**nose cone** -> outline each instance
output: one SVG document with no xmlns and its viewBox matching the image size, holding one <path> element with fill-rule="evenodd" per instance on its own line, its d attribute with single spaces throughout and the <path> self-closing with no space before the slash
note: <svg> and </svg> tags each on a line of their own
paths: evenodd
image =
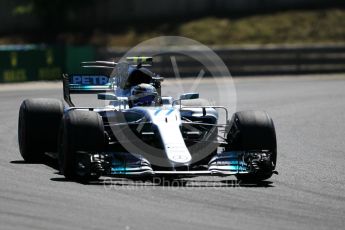
<svg viewBox="0 0 345 230">
<path fill-rule="evenodd" d="M 185 144 L 184 140 L 182 136 L 180 128 L 181 122 L 179 110 L 172 108 L 163 109 L 159 107 L 157 110 L 150 113 L 153 123 L 156 124 L 160 133 L 161 139 L 163 143 L 164 149 L 169 160 L 173 163 L 181 164 L 185 164 L 191 161 L 192 159 L 191 155 L 188 149 Z"/>
<path fill-rule="evenodd" d="M 170 143 L 166 145 L 166 150 L 169 160 L 170 160 L 176 163 L 186 163 L 190 162 L 192 158 L 188 150 L 185 146 L 180 146 L 180 144 L 178 143 Z"/>
</svg>

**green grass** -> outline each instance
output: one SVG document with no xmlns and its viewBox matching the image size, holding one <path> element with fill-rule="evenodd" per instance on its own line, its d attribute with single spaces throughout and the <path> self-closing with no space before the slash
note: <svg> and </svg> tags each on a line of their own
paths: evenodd
<svg viewBox="0 0 345 230">
<path fill-rule="evenodd" d="M 208 45 L 230 45 L 253 44 L 300 44 L 345 43 L 345 9 L 327 9 L 323 10 L 310 10 L 288 11 L 269 14 L 247 16 L 236 19 L 229 16 L 221 18 L 211 17 L 176 23 L 165 23 L 150 25 L 139 25 L 121 29 L 121 33 L 117 31 L 111 32 L 98 31 L 87 35 L 80 33 L 61 33 L 58 37 L 58 42 L 62 42 L 78 44 L 82 43 L 98 45 L 119 46 L 132 46 L 153 37 L 167 35 L 184 36 L 198 41 Z M 26 43 L 25 38 L 13 36 L 7 36 L 0 38 L 0 43 L 10 43 L 16 41 L 15 43 Z M 38 39 L 29 39 L 35 42 L 45 42 Z"/>
<path fill-rule="evenodd" d="M 248 43 L 252 44 L 297 43 L 334 43 L 345 42 L 345 10 L 337 10 L 303 11 L 295 11 L 291 12 L 277 13 L 270 15 L 260 15 L 243 18 L 237 20 L 233 20 L 226 18 L 207 18 L 186 23 L 180 26 L 179 31 L 180 35 L 196 39 L 207 44 L 239 44 Z"/>
<path fill-rule="evenodd" d="M 209 45 L 268 44 L 325 43 L 345 43 L 345 10 L 341 9 L 328 9 L 326 10 L 300 11 L 291 11 L 271 14 L 250 16 L 237 19 L 209 17 L 190 21 L 170 26 L 169 30 L 157 28 L 144 32 L 137 32 L 134 28 L 122 34 L 114 35 L 108 34 L 107 44 L 118 46 L 125 45 L 134 45 L 149 38 L 162 35 L 176 35 L 188 37 Z M 166 28 L 163 24 L 160 28 Z"/>
</svg>

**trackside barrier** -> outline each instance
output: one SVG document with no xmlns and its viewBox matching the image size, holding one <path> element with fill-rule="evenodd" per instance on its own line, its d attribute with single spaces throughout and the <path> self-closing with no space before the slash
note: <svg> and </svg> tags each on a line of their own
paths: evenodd
<svg viewBox="0 0 345 230">
<path fill-rule="evenodd" d="M 26 81 L 49 80 L 61 79 L 62 72 L 73 72 L 80 68 L 80 61 L 94 60 L 94 48 L 87 46 L 78 47 L 72 46 L 59 46 L 37 45 L 9 45 L 4 46 L 0 46 L 0 83 L 21 82 Z"/>
<path fill-rule="evenodd" d="M 213 49 L 224 62 L 233 76 L 260 75 L 293 74 L 322 73 L 345 73 L 345 45 L 323 45 L 317 46 L 313 46 L 265 46 L 227 47 L 218 47 Z M 126 53 L 126 49 L 122 48 L 96 48 L 89 46 L 58 46 L 36 45 L 16 45 L 12 46 L 0 46 L 0 83 L 7 82 L 15 82 L 60 79 L 62 73 L 87 73 L 88 71 L 80 68 L 80 62 L 94 60 L 118 60 Z M 165 77 L 175 77 L 172 62 L 172 56 L 177 65 L 179 73 L 181 77 L 190 77 L 197 76 L 203 69 L 205 73 L 204 76 L 210 76 L 210 72 L 201 63 L 203 58 L 207 58 L 207 51 L 188 49 L 188 46 L 179 48 L 160 50 L 161 54 L 154 57 L 153 71 L 159 73 Z M 142 53 L 134 54 L 140 56 L 149 56 L 156 51 L 149 49 Z M 222 75 L 227 74 L 217 70 L 215 74 Z M 183 50 L 184 55 L 180 54 Z"/>
<path fill-rule="evenodd" d="M 345 45 L 295 46 L 257 46 L 235 47 L 222 47 L 213 49 L 224 62 L 233 76 L 258 75 L 295 74 L 322 73 L 334 73 L 345 72 Z M 154 56 L 154 70 L 166 77 L 174 77 L 171 58 L 173 55 L 177 64 L 179 73 L 181 77 L 190 77 L 197 76 L 201 69 L 204 69 L 206 76 L 210 74 L 201 63 L 202 58 L 207 58 L 207 54 L 201 50 L 192 50 L 188 51 L 188 47 L 181 47 L 183 48 L 160 50 L 161 55 Z M 117 60 L 124 55 L 126 50 L 113 48 L 99 48 L 97 52 L 98 59 L 113 59 Z M 154 53 L 154 51 L 148 49 L 147 53 L 140 53 L 135 55 L 150 55 L 150 52 Z M 198 57 L 199 61 L 189 56 Z M 180 51 L 183 51 L 186 55 L 182 55 Z M 218 71 L 219 75 L 223 73 Z"/>
</svg>

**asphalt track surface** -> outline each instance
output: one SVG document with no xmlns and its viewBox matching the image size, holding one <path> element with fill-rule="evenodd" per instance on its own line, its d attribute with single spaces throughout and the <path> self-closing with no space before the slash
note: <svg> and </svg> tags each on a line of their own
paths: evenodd
<svg viewBox="0 0 345 230">
<path fill-rule="evenodd" d="M 250 78 L 236 81 L 238 105 L 237 110 L 259 109 L 268 111 L 275 123 L 278 141 L 278 176 L 274 176 L 267 182 L 260 185 L 240 184 L 233 177 L 223 178 L 202 177 L 189 179 L 185 187 L 167 187 L 146 183 L 140 183 L 121 179 L 111 180 L 106 179 L 90 184 L 82 184 L 64 180 L 53 164 L 27 164 L 23 162 L 18 150 L 17 133 L 18 108 L 23 98 L 40 97 L 49 97 L 62 98 L 60 84 L 47 84 L 9 85 L 0 87 L 0 170 L 0 229 L 148 229 L 291 229 L 345 229 L 345 179 L 344 175 L 345 161 L 345 76 L 324 76 L 277 78 Z M 212 81 L 201 81 L 199 86 L 204 89 L 204 97 L 213 97 L 215 87 Z M 192 81 L 186 81 L 183 86 L 188 86 Z M 217 90 L 227 90 L 225 86 Z"/>
</svg>

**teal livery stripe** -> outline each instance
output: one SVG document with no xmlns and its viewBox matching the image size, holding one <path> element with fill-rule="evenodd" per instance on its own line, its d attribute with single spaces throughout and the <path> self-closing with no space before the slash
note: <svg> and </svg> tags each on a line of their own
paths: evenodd
<svg viewBox="0 0 345 230">
<path fill-rule="evenodd" d="M 70 84 L 69 86 L 71 91 L 100 91 L 104 90 L 105 91 L 110 90 L 112 89 L 112 85 L 109 83 L 110 84 L 102 85 L 86 85 Z"/>
</svg>

